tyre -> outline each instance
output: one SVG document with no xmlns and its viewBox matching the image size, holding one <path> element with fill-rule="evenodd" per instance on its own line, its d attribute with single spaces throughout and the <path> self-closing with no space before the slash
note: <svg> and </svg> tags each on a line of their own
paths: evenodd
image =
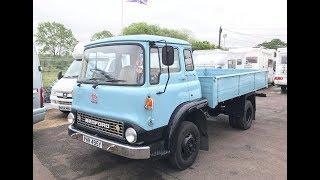
<svg viewBox="0 0 320 180">
<path fill-rule="evenodd" d="M 238 128 L 244 130 L 246 130 L 250 128 L 251 126 L 254 114 L 253 106 L 252 105 L 251 101 L 247 100 L 245 102 L 244 114 L 241 116 L 242 117 L 238 119 L 237 124 Z"/>
<path fill-rule="evenodd" d="M 183 170 L 191 166 L 194 162 L 198 154 L 200 145 L 200 135 L 199 131 L 197 127 L 194 123 L 187 121 L 183 121 L 177 131 L 174 137 L 173 138 L 173 145 L 171 148 L 171 153 L 169 159 L 171 163 L 176 169 Z"/>
<path fill-rule="evenodd" d="M 286 86 L 281 86 L 281 91 L 282 93 L 286 92 Z"/>
</svg>

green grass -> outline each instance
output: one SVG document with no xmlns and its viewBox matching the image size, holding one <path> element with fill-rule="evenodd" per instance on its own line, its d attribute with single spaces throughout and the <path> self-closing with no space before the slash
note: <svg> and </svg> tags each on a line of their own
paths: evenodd
<svg viewBox="0 0 320 180">
<path fill-rule="evenodd" d="M 54 84 L 52 83 L 57 79 L 57 75 L 59 72 L 57 69 L 56 71 L 44 72 L 42 72 L 43 85 L 44 87 L 48 87 Z"/>
</svg>

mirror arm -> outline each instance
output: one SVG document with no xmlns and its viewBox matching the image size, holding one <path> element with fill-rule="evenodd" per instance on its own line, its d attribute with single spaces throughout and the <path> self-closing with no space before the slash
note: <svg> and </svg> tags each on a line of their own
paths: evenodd
<svg viewBox="0 0 320 180">
<path fill-rule="evenodd" d="M 168 67 L 167 65 L 167 71 L 168 69 L 167 73 L 168 71 L 168 76 L 164 90 L 165 91 L 155 93 L 157 94 L 157 95 L 165 93 L 167 87 L 170 77 L 169 65 Z"/>
<path fill-rule="evenodd" d="M 168 77 L 166 83 L 164 90 L 161 92 L 160 91 L 155 94 L 159 95 L 165 93 L 167 87 L 170 77 L 170 73 L 169 66 L 167 66 Z M 164 42 L 166 47 L 167 47 L 167 43 L 166 40 L 163 39 L 161 40 L 149 42 L 150 45 L 153 46 L 155 45 L 155 42 Z M 161 70 L 161 65 L 160 67 L 160 72 Z M 159 78 L 160 80 L 160 77 Z"/>
</svg>

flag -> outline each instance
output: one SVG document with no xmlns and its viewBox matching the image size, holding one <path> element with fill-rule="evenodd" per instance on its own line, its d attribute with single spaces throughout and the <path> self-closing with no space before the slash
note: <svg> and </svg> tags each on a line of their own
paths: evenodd
<svg viewBox="0 0 320 180">
<path fill-rule="evenodd" d="M 127 2 L 135 2 L 141 4 L 147 5 L 147 1 L 149 0 L 127 0 Z"/>
</svg>

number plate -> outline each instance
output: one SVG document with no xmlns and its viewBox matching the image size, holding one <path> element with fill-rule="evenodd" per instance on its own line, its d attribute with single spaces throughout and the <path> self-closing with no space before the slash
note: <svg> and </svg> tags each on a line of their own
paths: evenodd
<svg viewBox="0 0 320 180">
<path fill-rule="evenodd" d="M 70 111 L 72 109 L 70 107 L 60 106 L 59 105 L 59 110 Z"/>
<path fill-rule="evenodd" d="M 97 147 L 102 148 L 102 141 L 89 137 L 83 135 L 83 142 L 84 142 Z"/>
</svg>

